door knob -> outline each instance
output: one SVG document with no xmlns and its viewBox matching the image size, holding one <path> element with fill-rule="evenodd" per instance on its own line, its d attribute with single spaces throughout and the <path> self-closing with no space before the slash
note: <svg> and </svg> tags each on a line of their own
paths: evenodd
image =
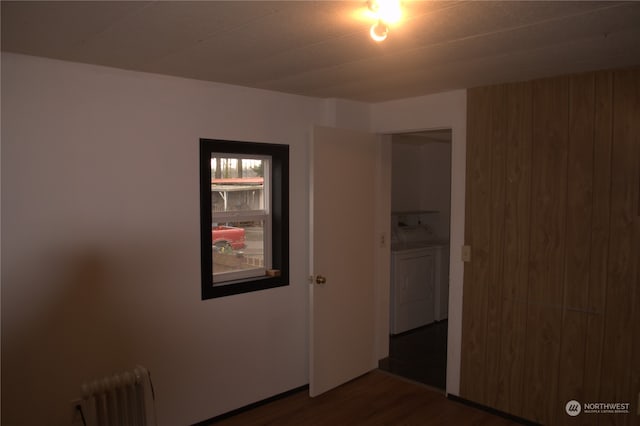
<svg viewBox="0 0 640 426">
<path fill-rule="evenodd" d="M 324 276 L 318 275 L 317 275 L 315 280 L 317 285 L 318 284 L 321 285 L 326 283 L 326 278 Z"/>
</svg>

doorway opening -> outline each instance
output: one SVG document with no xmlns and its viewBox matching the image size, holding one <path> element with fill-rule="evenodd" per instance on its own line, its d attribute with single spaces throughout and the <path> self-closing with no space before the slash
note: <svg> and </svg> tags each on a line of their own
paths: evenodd
<svg viewBox="0 0 640 426">
<path fill-rule="evenodd" d="M 391 273 L 389 357 L 380 361 L 379 367 L 383 370 L 445 391 L 446 383 L 449 278 L 449 249 L 451 214 L 451 151 L 452 133 L 451 129 L 392 134 L 391 202 Z"/>
</svg>

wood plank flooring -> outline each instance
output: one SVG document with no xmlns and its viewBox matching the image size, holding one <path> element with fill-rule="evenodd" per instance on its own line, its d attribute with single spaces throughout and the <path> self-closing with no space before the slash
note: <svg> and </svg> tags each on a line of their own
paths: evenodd
<svg viewBox="0 0 640 426">
<path fill-rule="evenodd" d="M 445 425 L 487 425 L 504 426 L 518 424 L 511 421 L 448 399 L 442 394 L 415 383 L 410 382 L 379 370 L 378 369 L 333 390 L 312 399 L 305 390 L 301 392 L 229 418 L 211 424 L 219 426 L 252 425 L 276 425 L 281 426 L 398 425 L 434 426 Z"/>
</svg>

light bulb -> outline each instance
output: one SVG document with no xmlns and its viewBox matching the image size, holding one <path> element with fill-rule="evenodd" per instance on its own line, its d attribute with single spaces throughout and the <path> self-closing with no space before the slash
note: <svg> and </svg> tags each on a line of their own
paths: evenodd
<svg viewBox="0 0 640 426">
<path fill-rule="evenodd" d="M 377 13 L 378 18 L 388 24 L 393 24 L 398 22 L 401 18 L 402 12 L 400 4 L 400 0 L 373 0 L 377 5 L 375 12 Z"/>
<path fill-rule="evenodd" d="M 382 42 L 387 38 L 388 32 L 388 28 L 386 24 L 381 21 L 379 21 L 372 25 L 370 29 L 370 35 L 373 40 L 377 42 Z"/>
</svg>

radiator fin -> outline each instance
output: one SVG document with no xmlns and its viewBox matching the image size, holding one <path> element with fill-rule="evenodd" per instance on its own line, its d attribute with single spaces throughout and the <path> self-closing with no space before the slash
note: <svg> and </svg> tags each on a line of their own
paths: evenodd
<svg viewBox="0 0 640 426">
<path fill-rule="evenodd" d="M 82 391 L 83 397 L 80 403 L 80 407 L 87 426 L 155 426 L 155 417 L 153 391 L 149 372 L 145 367 L 137 366 L 134 370 L 112 375 L 101 379 L 88 382 L 82 385 Z"/>
</svg>

